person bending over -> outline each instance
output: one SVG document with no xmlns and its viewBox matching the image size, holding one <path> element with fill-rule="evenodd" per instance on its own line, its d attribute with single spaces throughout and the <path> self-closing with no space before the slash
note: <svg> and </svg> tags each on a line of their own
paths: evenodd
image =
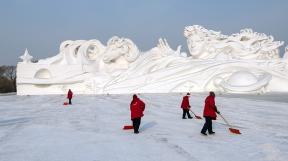
<svg viewBox="0 0 288 161">
<path fill-rule="evenodd" d="M 220 114 L 220 113 L 217 109 L 216 105 L 215 104 L 215 93 L 211 91 L 209 94 L 209 96 L 207 96 L 205 100 L 205 104 L 203 113 L 203 117 L 205 117 L 205 123 L 201 131 L 201 132 L 203 135 L 207 135 L 206 133 L 207 129 L 209 134 L 213 134 L 215 133 L 212 129 L 212 120 L 216 120 L 217 115 L 216 114 L 216 113 Z"/>
<path fill-rule="evenodd" d="M 187 93 L 185 97 L 184 95 L 181 105 L 182 111 L 183 109 L 182 119 L 186 119 L 186 114 L 187 114 L 189 119 L 192 119 L 193 117 L 192 118 L 189 112 L 189 111 L 191 107 L 189 101 L 190 93 Z"/>
</svg>

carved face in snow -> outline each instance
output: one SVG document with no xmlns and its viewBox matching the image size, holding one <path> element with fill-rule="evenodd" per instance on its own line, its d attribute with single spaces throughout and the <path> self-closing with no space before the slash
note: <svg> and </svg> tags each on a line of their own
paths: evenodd
<svg viewBox="0 0 288 161">
<path fill-rule="evenodd" d="M 189 39 L 187 39 L 187 43 L 191 56 L 195 58 L 198 58 L 202 51 L 204 47 L 205 43 L 201 37 L 197 36 L 193 36 L 193 38 Z"/>
<path fill-rule="evenodd" d="M 128 63 L 132 62 L 136 60 L 139 54 L 139 51 L 135 44 L 130 40 L 128 39 L 120 38 L 116 37 L 112 37 L 108 42 L 107 44 L 107 48 L 104 55 L 103 60 L 106 63 L 116 62 L 116 61 L 122 57 L 123 57 L 126 62 Z"/>
<path fill-rule="evenodd" d="M 265 59 L 278 58 L 279 54 L 278 47 L 284 43 L 279 41 L 274 41 L 274 38 L 271 36 L 267 36 L 267 35 L 254 32 L 250 29 L 241 30 L 241 32 L 230 36 L 222 35 L 221 33 L 206 29 L 201 26 L 193 25 L 195 26 L 191 26 L 185 27 L 184 34 L 187 39 L 188 46 L 190 53 L 194 58 L 207 59 L 219 57 L 219 55 L 227 56 L 232 58 L 241 59 Z"/>
<path fill-rule="evenodd" d="M 218 41 L 220 41 L 226 38 L 221 36 L 220 32 L 211 31 L 206 29 L 201 26 L 193 25 L 195 26 L 191 26 L 185 27 L 184 32 L 184 34 L 187 39 L 188 48 L 192 57 L 197 58 L 205 58 L 208 54 L 208 58 L 210 54 L 216 51 L 216 49 L 214 45 Z"/>
</svg>

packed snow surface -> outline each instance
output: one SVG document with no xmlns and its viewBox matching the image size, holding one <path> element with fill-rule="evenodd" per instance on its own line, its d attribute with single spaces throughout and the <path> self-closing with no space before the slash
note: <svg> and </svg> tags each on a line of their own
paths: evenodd
<svg viewBox="0 0 288 161">
<path fill-rule="evenodd" d="M 122 130 L 122 126 L 131 124 L 129 106 L 132 96 L 128 95 L 83 95 L 74 97 L 72 106 L 63 106 L 65 95 L 33 96 L 18 96 L 14 95 L 0 96 L 0 161 L 137 161 L 239 161 L 288 161 L 288 95 L 266 95 L 262 96 L 250 95 L 216 95 L 216 104 L 223 115 L 233 125 L 243 133 L 239 135 L 231 134 L 221 118 L 213 122 L 213 127 L 216 135 L 200 136 L 200 131 L 203 125 L 204 120 L 189 119 L 183 120 L 180 105 L 183 94 L 140 94 L 140 98 L 146 103 L 146 109 L 142 121 L 139 134 L 134 134 L 132 130 Z M 205 94 L 191 94 L 190 103 L 195 113 L 202 116 Z"/>
</svg>

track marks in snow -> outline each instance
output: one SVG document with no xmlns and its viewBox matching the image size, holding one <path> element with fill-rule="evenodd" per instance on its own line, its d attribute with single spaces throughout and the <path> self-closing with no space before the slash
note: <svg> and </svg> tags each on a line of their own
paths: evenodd
<svg viewBox="0 0 288 161">
<path fill-rule="evenodd" d="M 183 157 L 184 157 L 185 160 L 190 161 L 199 161 L 194 157 L 187 151 L 182 147 L 180 145 L 171 143 L 168 138 L 169 136 L 166 134 L 161 133 L 159 134 L 150 135 L 147 139 L 151 139 L 152 138 L 155 142 L 159 144 L 163 144 L 170 149 L 180 156 Z M 185 139 L 184 137 L 183 139 Z"/>
</svg>

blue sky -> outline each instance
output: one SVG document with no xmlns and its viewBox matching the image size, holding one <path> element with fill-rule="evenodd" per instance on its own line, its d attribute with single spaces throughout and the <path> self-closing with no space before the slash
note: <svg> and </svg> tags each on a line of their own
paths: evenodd
<svg viewBox="0 0 288 161">
<path fill-rule="evenodd" d="M 98 39 L 105 45 L 108 39 L 115 35 L 132 39 L 136 44 L 140 50 L 144 51 L 156 46 L 159 37 L 166 38 L 171 47 L 176 48 L 177 45 L 182 45 L 184 50 L 187 50 L 186 40 L 182 33 L 185 26 L 198 24 L 213 30 L 220 31 L 224 34 L 229 34 L 238 32 L 244 28 L 251 28 L 255 31 L 273 35 L 276 40 L 286 41 L 282 49 L 288 44 L 288 0 L 240 0 L 236 1 L 230 0 L 203 0 L 199 1 L 187 0 L 107 0 L 100 1 L 89 0 L 2 0 L 0 7 L 0 65 L 15 65 L 19 61 L 18 57 L 24 53 L 25 48 L 28 48 L 31 55 L 38 59 L 53 56 L 58 53 L 59 46 L 62 41 L 70 39 L 74 40 L 79 39 Z"/>
</svg>

